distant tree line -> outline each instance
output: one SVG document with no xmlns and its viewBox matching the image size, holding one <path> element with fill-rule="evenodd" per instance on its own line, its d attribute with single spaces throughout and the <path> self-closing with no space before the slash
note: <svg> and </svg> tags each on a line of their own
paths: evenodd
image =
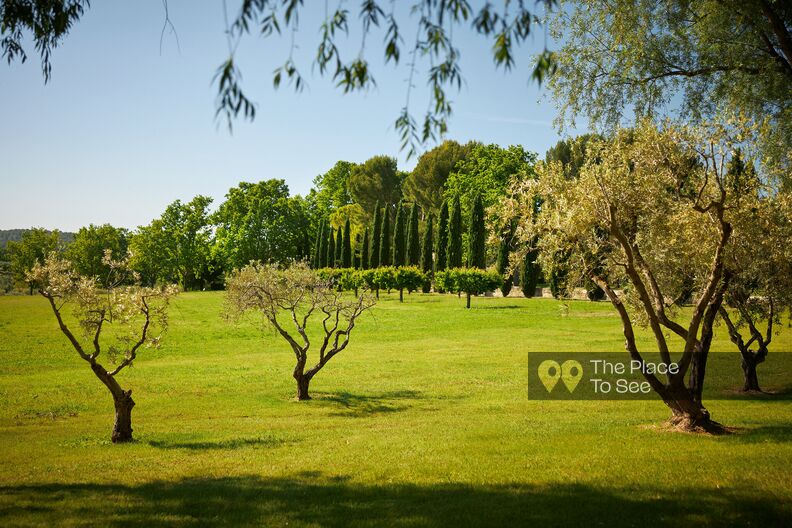
<svg viewBox="0 0 792 528">
<path fill-rule="evenodd" d="M 502 294 L 508 295 L 514 281 L 526 282 L 525 295 L 532 295 L 540 274 L 526 244 L 520 247 L 514 234 L 514 219 L 503 218 L 495 206 L 507 198 L 508 190 L 517 182 L 533 178 L 537 156 L 520 146 L 501 147 L 473 142 L 446 141 L 421 156 L 412 172 L 399 171 L 395 157 L 375 156 L 362 163 L 341 161 L 313 180 L 313 187 L 306 196 L 292 196 L 284 180 L 273 179 L 252 183 L 243 182 L 229 190 L 224 201 L 213 211 L 211 198 L 199 195 L 187 202 L 177 200 L 167 206 L 161 216 L 132 231 L 107 224 L 82 227 L 67 244 L 57 233 L 37 228 L 24 231 L 0 258 L 5 263 L 6 291 L 14 285 L 33 289 L 25 280 L 25 272 L 54 250 L 64 255 L 80 275 L 102 277 L 110 271 L 103 261 L 105 249 L 119 256 L 130 253 L 129 265 L 144 285 L 177 284 L 184 290 L 221 289 L 228 274 L 252 261 L 276 264 L 305 261 L 316 269 L 367 269 L 414 267 L 422 273 L 421 291 L 442 290 L 435 280 L 436 273 L 457 268 L 495 269 L 501 277 Z"/>
</svg>

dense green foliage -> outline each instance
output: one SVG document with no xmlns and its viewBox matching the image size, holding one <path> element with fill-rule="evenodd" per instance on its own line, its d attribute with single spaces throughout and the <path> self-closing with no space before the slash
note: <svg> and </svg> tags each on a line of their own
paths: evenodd
<svg viewBox="0 0 792 528">
<path fill-rule="evenodd" d="M 513 243 L 513 238 L 514 224 L 510 223 L 505 233 L 501 233 L 496 262 L 496 271 L 500 274 L 503 279 L 503 283 L 501 286 L 501 292 L 504 297 L 508 296 L 513 286 L 513 273 L 509 272 L 509 268 L 511 247 Z"/>
<path fill-rule="evenodd" d="M 376 268 L 380 266 L 381 243 L 382 217 L 382 213 L 379 201 L 377 201 L 375 205 L 374 217 L 373 218 L 372 229 L 371 246 L 370 253 L 369 268 Z"/>
<path fill-rule="evenodd" d="M 392 264 L 397 267 L 402 266 L 406 264 L 406 222 L 407 222 L 405 209 L 403 203 L 399 202 L 396 209 L 396 215 L 394 225 L 393 248 L 393 255 Z"/>
<path fill-rule="evenodd" d="M 400 293 L 400 301 L 403 301 L 403 290 L 406 290 L 411 293 L 412 292 L 422 288 L 427 277 L 417 266 L 404 266 L 396 268 L 394 275 L 394 288 L 398 289 Z"/>
<path fill-rule="evenodd" d="M 421 261 L 421 250 L 419 228 L 419 218 L 418 205 L 414 202 L 411 208 L 408 222 L 408 226 L 406 246 L 407 250 L 406 259 L 406 264 L 413 266 L 419 266 Z"/>
<path fill-rule="evenodd" d="M 110 250 L 115 258 L 122 258 L 127 253 L 128 239 L 129 234 L 126 229 L 114 227 L 108 224 L 97 226 L 92 224 L 87 227 L 80 228 L 71 244 L 67 246 L 65 253 L 66 258 L 72 263 L 73 268 L 79 275 L 91 277 L 106 276 L 110 270 L 108 265 L 102 262 L 105 250 Z"/>
<path fill-rule="evenodd" d="M 447 200 L 444 200 L 441 207 L 438 225 L 438 231 L 437 240 L 435 269 L 439 271 L 447 269 L 448 265 L 447 253 L 448 251 L 448 234 L 449 208 Z"/>
<path fill-rule="evenodd" d="M 391 246 L 390 217 L 390 207 L 386 205 L 387 206 L 383 209 L 382 222 L 380 231 L 379 264 L 381 266 L 388 266 L 392 263 Z"/>
<path fill-rule="evenodd" d="M 26 273 L 37 263 L 43 263 L 45 258 L 52 252 L 59 248 L 59 231 L 48 231 L 42 228 L 31 228 L 23 233 L 19 241 L 8 241 L 7 246 L 7 251 L 10 264 L 10 270 L 13 280 L 19 285 L 27 284 Z M 29 291 L 32 295 L 34 285 L 30 284 Z"/>
<path fill-rule="evenodd" d="M 343 239 L 343 243 L 340 261 L 341 267 L 346 268 L 352 267 L 352 253 L 351 230 L 349 218 L 347 219 L 344 226 Z"/>
<path fill-rule="evenodd" d="M 506 190 L 512 181 L 525 179 L 533 175 L 532 167 L 536 160 L 536 154 L 527 151 L 521 146 L 515 145 L 505 148 L 492 144 L 487 145 L 476 144 L 467 156 L 457 164 L 445 183 L 444 192 L 445 199 L 460 198 L 463 217 L 469 217 L 476 197 L 480 196 L 485 209 L 500 201 L 506 194 Z"/>
<path fill-rule="evenodd" d="M 486 230 L 484 214 L 484 206 L 480 195 L 477 195 L 474 199 L 469 222 L 467 254 L 466 263 L 468 267 L 482 269 L 486 267 Z"/>
<path fill-rule="evenodd" d="M 526 251 L 521 263 L 520 270 L 520 283 L 524 297 L 533 297 L 540 278 L 541 272 L 538 260 L 538 251 L 534 249 Z"/>
<path fill-rule="evenodd" d="M 502 277 L 495 271 L 486 270 L 477 268 L 452 268 L 435 274 L 435 279 L 439 289 L 452 293 L 465 293 L 467 296 L 466 306 L 470 309 L 470 297 L 474 295 L 480 295 L 494 290 L 498 288 L 502 285 Z"/>
<path fill-rule="evenodd" d="M 349 192 L 355 202 L 361 205 L 364 211 L 369 212 L 374 210 L 375 205 L 379 202 L 386 207 L 397 203 L 401 196 L 401 177 L 397 167 L 397 162 L 395 158 L 386 156 L 374 156 L 363 163 L 353 166 L 348 181 Z"/>
<path fill-rule="evenodd" d="M 451 207 L 448 228 L 447 261 L 447 268 L 457 268 L 462 266 L 462 214 L 459 195 L 453 197 L 453 206 Z"/>
<path fill-rule="evenodd" d="M 612 131 L 623 124 L 623 116 L 633 114 L 638 118 L 682 117 L 692 123 L 721 114 L 740 114 L 767 125 L 756 131 L 766 156 L 762 162 L 769 169 L 780 166 L 788 174 L 792 141 L 792 98 L 789 93 L 792 82 L 792 8 L 789 2 L 766 0 L 702 0 L 691 2 L 642 0 L 635 2 L 569 2 L 556 12 L 553 33 L 563 44 L 557 55 L 559 70 L 550 78 L 550 85 L 561 112 L 559 121 L 572 124 L 577 116 L 585 116 L 595 125 Z"/>
<path fill-rule="evenodd" d="M 211 236 L 209 207 L 212 201 L 209 197 L 197 196 L 187 204 L 177 200 L 170 204 L 160 217 L 147 226 L 139 228 L 129 239 L 129 248 L 132 254 L 131 267 L 140 274 L 144 284 L 177 283 L 183 289 L 200 289 L 212 282 L 211 263 L 214 259 L 229 266 L 238 259 L 244 258 L 253 259 L 254 252 L 260 249 L 258 236 L 254 234 L 255 228 L 263 226 L 247 214 L 253 202 L 261 196 L 254 197 L 261 189 L 240 187 L 241 194 L 234 194 L 234 199 L 223 204 L 217 214 L 218 219 L 224 222 L 217 232 L 215 245 L 211 246 Z M 294 238 L 291 253 L 296 255 L 302 240 Z M 284 192 L 288 201 L 288 188 Z"/>
<path fill-rule="evenodd" d="M 420 157 L 414 169 L 407 177 L 404 182 L 404 192 L 406 198 L 418 204 L 424 212 L 439 212 L 443 199 L 444 188 L 447 180 L 457 164 L 466 158 L 474 146 L 472 142 L 462 145 L 452 140 L 446 140 L 434 148 L 423 153 Z"/>
<path fill-rule="evenodd" d="M 283 180 L 272 179 L 254 183 L 242 183 L 237 187 L 230 189 L 224 201 L 213 216 L 213 221 L 216 226 L 214 252 L 225 270 L 238 268 L 253 260 L 278 263 L 283 263 L 305 257 L 307 253 L 304 247 L 305 235 L 309 227 L 309 221 L 303 200 L 289 195 L 289 189 Z"/>
<path fill-rule="evenodd" d="M 426 276 L 422 289 L 423 293 L 429 293 L 431 289 L 431 279 L 433 276 L 433 252 L 434 248 L 433 237 L 433 215 L 430 214 L 427 219 L 426 226 L 423 237 L 422 244 L 421 262 L 420 264 L 422 270 Z"/>
<path fill-rule="evenodd" d="M 306 200 L 309 204 L 309 208 L 313 211 L 314 218 L 321 220 L 329 218 L 332 213 L 343 207 L 353 203 L 348 188 L 348 180 L 354 164 L 346 161 L 338 161 L 333 167 L 324 174 L 316 176 L 313 181 L 313 187 L 307 195 Z"/>
<path fill-rule="evenodd" d="M 368 269 L 370 266 L 370 256 L 369 251 L 370 247 L 369 230 L 368 226 L 366 226 L 364 231 L 364 235 L 362 241 L 362 245 L 360 251 L 360 269 Z"/>
</svg>

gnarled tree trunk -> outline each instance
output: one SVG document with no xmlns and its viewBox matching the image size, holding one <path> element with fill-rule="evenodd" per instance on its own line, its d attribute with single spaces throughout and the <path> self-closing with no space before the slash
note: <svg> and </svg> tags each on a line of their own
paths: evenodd
<svg viewBox="0 0 792 528">
<path fill-rule="evenodd" d="M 298 376 L 300 377 L 295 376 L 297 384 L 297 399 L 301 401 L 312 399 L 309 394 L 309 386 L 311 378 L 305 375 Z"/>
<path fill-rule="evenodd" d="M 741 351 L 742 360 L 741 365 L 743 370 L 744 380 L 744 384 L 743 391 L 755 391 L 760 392 L 761 390 L 758 380 L 757 369 L 758 364 L 764 361 L 765 354 L 761 354 L 761 351 L 755 353 L 749 350 Z"/>
<path fill-rule="evenodd" d="M 131 413 L 135 403 L 131 396 L 132 390 L 127 391 L 123 390 L 115 379 L 103 366 L 95 362 L 90 365 L 95 374 L 109 390 L 113 396 L 115 409 L 115 420 L 111 439 L 113 443 L 118 443 L 129 442 L 133 440 L 132 434 L 133 430 L 131 424 Z"/>
<path fill-rule="evenodd" d="M 711 420 L 709 412 L 703 405 L 700 400 L 695 397 L 692 390 L 680 383 L 668 385 L 661 395 L 664 402 L 672 412 L 672 416 L 668 419 L 668 424 L 681 431 L 718 433 L 724 428 L 719 424 Z"/>
<path fill-rule="evenodd" d="M 135 403 L 131 397 L 131 390 L 127 391 L 122 391 L 122 394 L 118 396 L 114 395 L 115 411 L 115 419 L 113 431 L 111 439 L 113 443 L 131 442 L 132 440 L 131 413 Z"/>
</svg>

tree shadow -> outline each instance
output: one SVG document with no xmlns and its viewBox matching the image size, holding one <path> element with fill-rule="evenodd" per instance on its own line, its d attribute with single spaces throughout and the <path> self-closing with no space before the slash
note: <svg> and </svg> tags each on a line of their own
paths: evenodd
<svg viewBox="0 0 792 528">
<path fill-rule="evenodd" d="M 260 437 L 240 438 L 236 438 L 213 441 L 181 441 L 159 440 L 153 439 L 143 441 L 148 445 L 161 449 L 213 450 L 211 449 L 224 450 L 230 450 L 248 447 L 277 447 L 287 442 L 283 439 L 274 437 Z"/>
<path fill-rule="evenodd" d="M 378 414 L 399 412 L 410 408 L 405 401 L 423 399 L 422 392 L 411 390 L 397 390 L 374 395 L 355 394 L 344 391 L 332 393 L 313 393 L 316 401 L 334 404 L 339 410 L 331 414 L 345 416 L 360 417 Z"/>
<path fill-rule="evenodd" d="M 763 443 L 767 442 L 786 443 L 792 442 L 792 424 L 783 424 L 785 425 L 764 426 L 753 428 L 743 428 L 737 429 L 736 434 L 731 437 L 738 442 L 749 443 Z"/>
<path fill-rule="evenodd" d="M 137 485 L 87 483 L 81 484 L 38 484 L 0 487 L 0 525 L 46 525 L 88 523 L 109 527 L 203 526 L 302 526 L 325 527 L 360 526 L 460 527 L 465 526 L 640 526 L 644 527 L 711 526 L 789 526 L 792 521 L 792 506 L 751 490 L 688 488 L 677 489 L 597 487 L 579 484 L 534 485 L 390 484 L 368 485 L 353 484 L 344 478 L 328 478 L 315 471 L 293 477 L 275 478 L 248 476 L 220 478 L 190 478 L 174 481 L 155 481 Z"/>
</svg>

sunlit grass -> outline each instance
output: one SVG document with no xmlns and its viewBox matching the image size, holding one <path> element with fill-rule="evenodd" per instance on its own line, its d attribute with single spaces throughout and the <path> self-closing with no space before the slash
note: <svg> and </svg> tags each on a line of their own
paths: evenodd
<svg viewBox="0 0 792 528">
<path fill-rule="evenodd" d="M 540 402 L 527 400 L 527 352 L 557 350 L 622 350 L 620 326 L 609 304 L 531 299 L 476 298 L 470 311 L 458 297 L 412 294 L 400 305 L 397 294 L 384 296 L 375 310 L 361 318 L 349 348 L 333 359 L 311 384 L 312 402 L 294 402 L 293 355 L 284 341 L 251 319 L 234 326 L 220 318 L 222 293 L 192 293 L 177 297 L 171 313 L 171 328 L 160 350 L 144 350 L 133 368 L 119 376 L 122 386 L 133 389 L 135 444 L 111 445 L 112 398 L 60 334 L 43 298 L 0 296 L 0 525 L 28 524 L 105 525 L 281 524 L 319 526 L 370 525 L 504 525 L 533 522 L 539 525 L 722 525 L 726 524 L 781 525 L 792 516 L 792 406 L 788 399 L 753 401 L 712 400 L 707 406 L 718 421 L 739 428 L 739 434 L 717 438 L 664 432 L 656 428 L 669 414 L 661 402 Z M 792 332 L 786 330 L 773 341 L 778 350 L 792 350 Z M 714 348 L 732 350 L 724 338 Z M 643 346 L 652 346 L 647 334 L 641 334 Z"/>
</svg>

